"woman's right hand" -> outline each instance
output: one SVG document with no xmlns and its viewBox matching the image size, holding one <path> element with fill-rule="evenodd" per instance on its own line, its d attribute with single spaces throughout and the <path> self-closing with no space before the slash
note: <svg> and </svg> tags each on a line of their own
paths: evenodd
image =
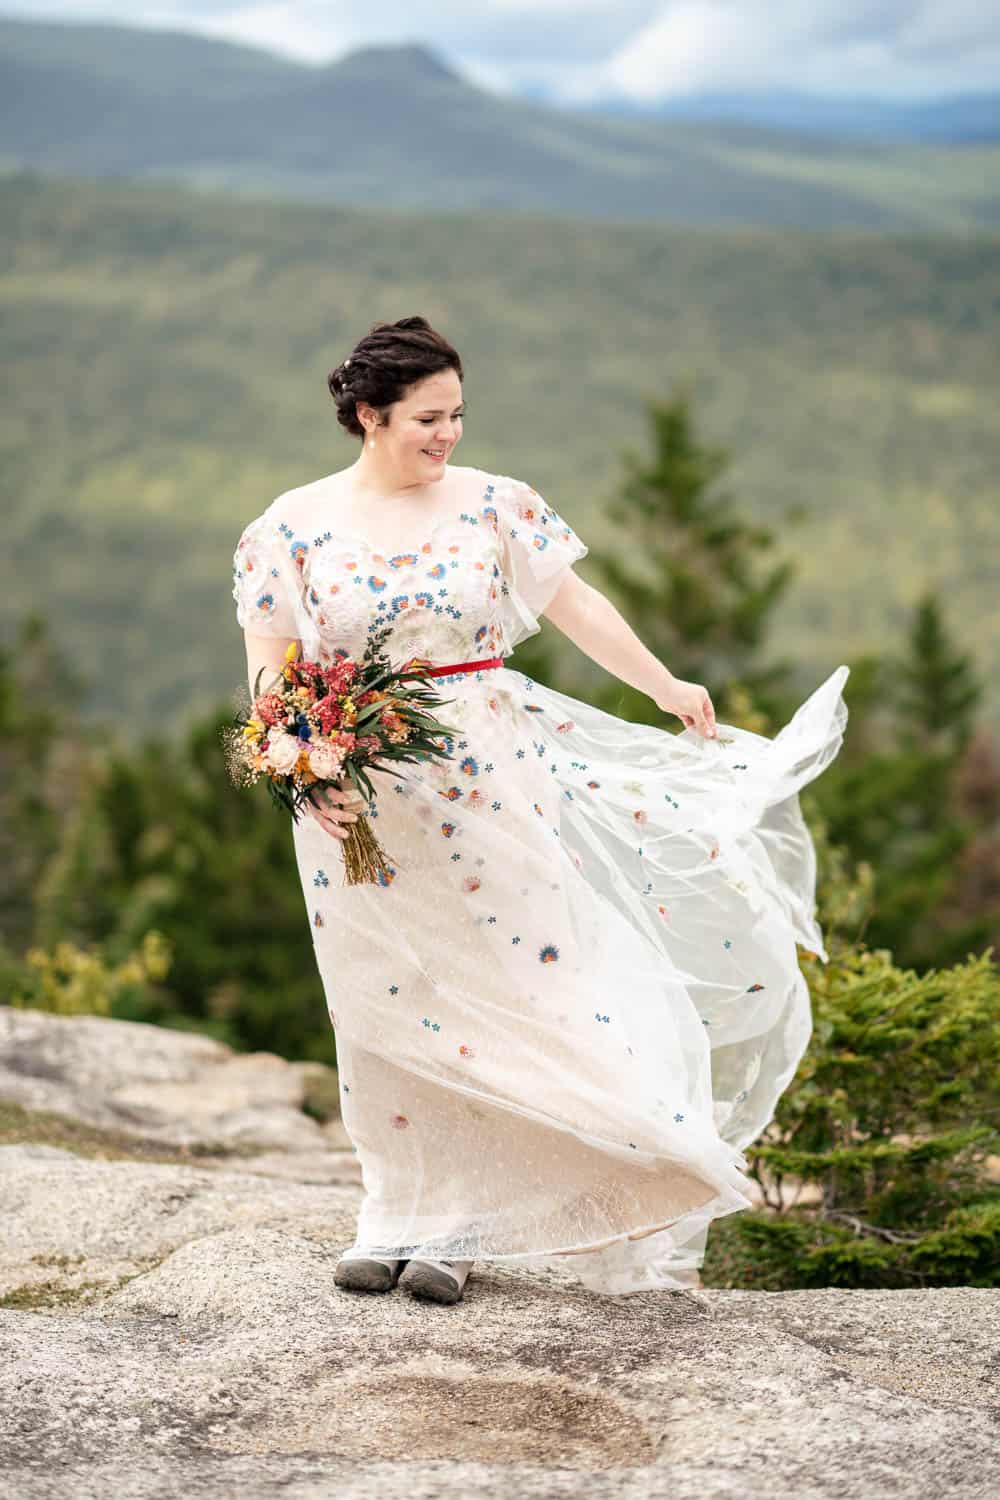
<svg viewBox="0 0 1000 1500">
<path fill-rule="evenodd" d="M 316 788 L 313 795 L 315 800 L 309 799 L 305 805 L 309 813 L 325 831 L 342 840 L 348 838 L 349 824 L 357 821 L 360 811 L 366 804 L 365 798 L 352 787 L 344 790 L 338 790 L 332 787 Z"/>
</svg>

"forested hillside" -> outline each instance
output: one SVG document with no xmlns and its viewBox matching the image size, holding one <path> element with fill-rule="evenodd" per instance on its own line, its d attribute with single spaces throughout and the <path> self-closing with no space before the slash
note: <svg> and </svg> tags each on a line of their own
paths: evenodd
<svg viewBox="0 0 1000 1500">
<path fill-rule="evenodd" d="M 594 543 L 615 544 L 604 509 L 620 478 L 622 450 L 647 443 L 645 403 L 688 381 L 702 433 L 733 453 L 729 484 L 751 515 L 778 525 L 799 572 L 778 617 L 775 642 L 801 665 L 805 688 L 851 654 L 886 644 L 925 585 L 939 586 L 958 633 L 995 684 L 1000 653 L 1000 609 L 993 580 L 1000 524 L 997 336 L 1000 317 L 1000 237 L 827 235 L 588 223 L 544 217 L 396 213 L 202 196 L 176 188 L 45 180 L 21 173 L 0 184 L 0 287 L 6 331 L 9 388 L 0 421 L 7 565 L 2 627 L 35 606 L 50 613 L 54 633 L 93 680 L 92 708 L 137 733 L 212 705 L 242 677 L 242 649 L 230 595 L 230 557 L 241 527 L 282 490 L 352 463 L 358 448 L 337 428 L 324 377 L 374 320 L 423 312 L 455 341 L 466 362 L 467 428 L 455 461 L 527 478 Z"/>
</svg>

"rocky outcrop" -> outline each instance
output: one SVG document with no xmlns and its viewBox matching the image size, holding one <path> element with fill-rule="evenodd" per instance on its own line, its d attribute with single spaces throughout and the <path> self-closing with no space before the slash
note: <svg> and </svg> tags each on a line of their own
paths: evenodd
<svg viewBox="0 0 1000 1500">
<path fill-rule="evenodd" d="M 336 1099 L 328 1072 L 268 1056 L 242 1057 L 194 1035 L 96 1018 L 68 1019 L 0 1008 L 0 1488 L 20 1497 L 317 1496 L 427 1499 L 431 1496 L 724 1498 L 992 1496 L 1000 1463 L 1000 1292 L 978 1290 L 649 1293 L 615 1300 L 577 1288 L 570 1273 L 531 1273 L 480 1264 L 455 1308 L 338 1290 L 331 1274 L 340 1250 L 352 1241 L 360 1188 L 356 1157 L 336 1116 L 310 1106 L 310 1098 Z"/>
</svg>

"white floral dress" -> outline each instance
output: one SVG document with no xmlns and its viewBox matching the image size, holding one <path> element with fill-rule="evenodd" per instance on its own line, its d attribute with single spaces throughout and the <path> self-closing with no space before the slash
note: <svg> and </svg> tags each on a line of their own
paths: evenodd
<svg viewBox="0 0 1000 1500">
<path fill-rule="evenodd" d="M 721 724 L 718 740 L 626 722 L 502 666 L 430 680 L 450 701 L 439 716 L 455 728 L 450 761 L 374 773 L 376 832 L 391 861 L 385 884 L 344 886 L 340 842 L 307 817 L 294 826 L 295 849 L 318 965 L 337 1042 L 343 1122 L 358 1152 L 365 1192 L 355 1243 L 378 1255 L 407 1258 L 419 1247 L 438 1256 L 570 1268 L 594 1291 L 621 1293 L 694 1284 L 712 1219 L 750 1206 L 744 1147 L 762 1132 L 812 1033 L 808 991 L 798 966 L 796 942 L 827 958 L 814 914 L 815 854 L 796 796 L 837 754 L 847 718 L 841 665 L 816 689 L 773 740 Z M 305 657 L 360 656 L 370 631 L 392 619 L 391 659 L 421 655 L 441 664 L 507 655 L 530 633 L 571 567 L 588 549 L 568 523 L 525 482 L 473 469 L 477 501 L 388 555 L 297 512 L 291 490 L 245 528 L 233 560 L 238 622 L 250 632 L 300 638 Z"/>
</svg>

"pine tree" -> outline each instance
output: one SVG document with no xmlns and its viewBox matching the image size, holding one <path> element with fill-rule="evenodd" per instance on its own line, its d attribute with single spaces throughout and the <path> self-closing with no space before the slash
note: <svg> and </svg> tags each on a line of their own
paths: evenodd
<svg viewBox="0 0 1000 1500">
<path fill-rule="evenodd" d="M 959 789 L 962 765 L 971 744 L 982 690 L 970 656 L 953 645 L 938 598 L 929 590 L 917 603 L 903 653 L 883 658 L 866 711 L 857 716 L 852 702 L 851 740 L 862 734 L 868 742 L 863 756 L 847 755 L 832 765 L 813 791 L 816 804 L 828 822 L 833 842 L 844 845 L 855 859 L 869 861 L 875 870 L 875 905 L 866 939 L 891 951 L 900 962 L 919 968 L 958 960 L 979 945 L 984 932 L 981 912 L 966 912 L 966 921 L 956 920 L 955 890 L 965 853 L 977 833 L 977 825 L 963 810 Z M 863 734 L 872 717 L 877 717 L 880 735 Z"/>
<path fill-rule="evenodd" d="M 76 723 L 83 683 L 50 638 L 45 618 L 31 613 L 22 620 L 10 649 L 0 647 L 0 943 L 18 954 L 35 938 L 35 902 L 42 871 L 58 842 L 62 820 L 75 801 L 78 751 L 81 734 Z"/>
<path fill-rule="evenodd" d="M 727 449 L 703 443 L 695 433 L 689 394 L 682 388 L 666 401 L 648 403 L 652 453 L 648 459 L 628 450 L 623 456 L 625 475 L 617 495 L 607 503 L 606 513 L 615 526 L 614 548 L 591 547 L 590 558 L 600 569 L 608 593 L 648 648 L 678 677 L 706 684 L 720 717 L 743 721 L 752 700 L 759 718 L 747 727 L 761 728 L 787 704 L 788 662 L 763 665 L 760 661 L 773 610 L 790 582 L 794 566 L 789 560 L 770 562 L 777 541 L 771 529 L 741 517 L 731 494 L 718 484 L 730 461 Z M 615 681 L 601 683 L 589 699 L 621 716 L 662 725 L 664 717 L 647 696 Z"/>
</svg>

